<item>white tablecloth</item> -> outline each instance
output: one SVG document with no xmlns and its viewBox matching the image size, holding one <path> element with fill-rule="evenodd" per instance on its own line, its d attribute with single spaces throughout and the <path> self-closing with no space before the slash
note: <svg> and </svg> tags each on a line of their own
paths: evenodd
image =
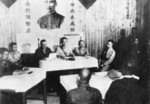
<svg viewBox="0 0 150 104">
<path fill-rule="evenodd" d="M 106 76 L 107 72 L 103 72 L 99 73 L 96 73 L 98 74 L 92 75 L 92 76 L 89 83 L 91 87 L 97 88 L 101 93 L 102 94 L 102 98 L 105 99 L 105 95 L 110 86 L 113 81 L 113 80 Z M 79 75 L 68 75 L 64 76 L 60 76 L 60 82 L 68 92 L 70 90 L 72 89 L 77 88 L 77 82 L 76 84 L 77 80 L 77 76 Z"/>
<path fill-rule="evenodd" d="M 75 61 L 68 61 L 60 59 L 55 59 L 50 61 L 50 60 L 45 61 L 41 61 L 41 66 L 43 67 L 39 68 L 30 68 L 28 72 L 30 71 L 34 72 L 30 74 L 25 73 L 27 74 L 15 75 L 5 76 L 0 78 L 0 89 L 5 89 L 14 90 L 16 92 L 25 92 L 35 86 L 44 79 L 46 78 L 46 71 L 65 70 L 74 69 L 75 69 L 87 67 L 87 68 L 94 67 L 98 67 L 98 62 L 96 58 L 90 57 L 75 57 Z"/>
<path fill-rule="evenodd" d="M 44 71 L 40 68 L 29 68 L 29 71 L 27 72 L 31 72 L 32 70 L 32 73 L 30 74 L 25 73 L 27 74 L 18 75 L 14 75 L 6 76 L 0 78 L 0 89 L 5 89 L 14 90 L 16 92 L 25 92 L 27 91 L 36 85 L 44 79 L 46 78 L 46 72 Z"/>
<path fill-rule="evenodd" d="M 56 59 L 49 61 L 51 60 L 41 60 L 40 62 L 40 66 L 41 68 L 46 70 L 47 71 L 51 71 L 66 70 L 73 69 L 88 68 L 97 67 L 98 69 L 98 60 L 96 58 L 92 57 L 75 57 L 75 60 L 74 61 L 70 61 L 56 58 Z"/>
</svg>

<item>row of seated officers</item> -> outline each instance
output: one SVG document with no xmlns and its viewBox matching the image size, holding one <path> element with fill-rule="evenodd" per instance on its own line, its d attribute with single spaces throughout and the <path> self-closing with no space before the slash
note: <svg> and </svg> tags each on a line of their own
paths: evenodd
<svg viewBox="0 0 150 104">
<path fill-rule="evenodd" d="M 21 64 L 21 56 L 20 52 L 18 52 L 17 48 L 17 44 L 13 42 L 9 45 L 9 50 L 5 48 L 4 47 L 1 51 L 0 64 L 0 77 L 7 75 L 12 75 L 15 70 L 26 70 L 27 68 Z M 68 60 L 68 57 L 72 57 L 73 58 L 75 56 L 88 56 L 89 54 L 88 50 L 85 47 L 85 42 L 82 40 L 81 39 L 78 43 L 79 47 L 74 48 L 73 50 L 69 50 L 67 46 L 67 39 L 66 37 L 62 37 L 60 41 L 60 45 L 57 47 L 56 51 L 58 58 L 65 59 L 63 60 Z M 41 40 L 40 45 L 40 46 L 37 50 L 36 48 L 35 55 L 35 59 L 36 57 L 39 63 L 39 60 L 42 60 L 47 58 L 47 56 L 48 58 L 51 52 L 52 54 L 52 50 L 48 47 L 47 48 L 47 44 L 46 40 Z M 112 47 L 113 43 L 110 39 L 108 42 L 108 46 L 111 47 Z M 112 62 L 110 61 L 110 59 L 108 63 Z M 110 52 L 109 53 L 110 55 Z"/>
<path fill-rule="evenodd" d="M 130 59 L 129 61 L 125 62 L 124 66 L 120 68 L 119 72 L 124 75 L 124 78 L 120 79 L 117 80 L 112 83 L 109 89 L 106 94 L 104 102 L 102 101 L 102 97 L 100 91 L 96 89 L 89 86 L 89 82 L 91 75 L 90 71 L 87 69 L 83 69 L 79 75 L 79 78 L 77 82 L 78 84 L 78 88 L 72 90 L 67 93 L 66 104 L 104 104 L 102 103 L 109 104 L 145 104 L 146 100 L 147 100 L 146 97 L 144 89 L 139 86 L 138 83 L 138 79 L 131 77 L 133 73 L 132 72 L 133 65 Z M 25 67 L 20 64 L 21 60 L 20 59 L 20 54 L 17 50 L 17 44 L 15 43 L 11 43 L 9 49 L 10 47 L 10 51 L 4 48 L 1 53 L 2 53 L 2 55 L 0 59 L 0 76 L 12 74 L 14 70 L 19 69 L 25 69 Z M 90 54 L 89 53 L 85 47 L 85 42 L 82 40 L 79 41 L 79 47 L 76 48 L 72 50 L 68 49 L 67 44 L 67 39 L 66 37 L 62 37 L 60 41 L 60 45 L 57 47 L 56 52 L 59 58 L 63 59 L 68 60 L 68 57 L 81 56 L 87 56 Z M 108 40 L 107 45 L 107 50 L 103 52 L 103 56 L 99 59 L 100 65 L 102 67 L 102 71 L 104 71 L 108 69 L 110 64 L 111 64 L 115 57 L 116 53 L 113 48 L 113 44 L 114 44 L 112 40 Z M 38 60 L 38 61 L 47 58 L 52 51 L 51 49 L 47 47 L 46 40 L 41 40 L 40 47 L 35 51 L 35 55 Z"/>
<path fill-rule="evenodd" d="M 66 37 L 62 37 L 60 40 L 60 45 L 57 47 L 56 52 L 58 57 L 63 59 L 67 59 L 67 57 L 82 56 L 84 56 L 89 55 L 88 51 L 85 47 L 85 42 L 82 40 L 80 40 L 78 44 L 79 44 L 79 47 L 74 49 L 73 51 L 67 47 L 67 39 Z M 40 47 L 35 51 L 35 55 L 41 60 L 44 58 L 48 57 L 50 53 L 52 53 L 51 49 L 47 47 L 46 42 L 46 40 L 41 40 L 40 45 Z"/>
<path fill-rule="evenodd" d="M 79 40 L 78 45 L 80 46 L 73 49 L 73 50 L 67 47 L 67 39 L 66 37 L 62 37 L 60 40 L 60 45 L 56 48 L 57 57 L 65 60 L 70 59 L 74 59 L 74 56 L 89 56 L 89 52 L 88 51 L 86 47 L 85 49 L 85 42 L 83 40 Z M 13 65 L 19 66 L 23 67 L 23 65 L 21 65 L 22 61 L 20 52 L 18 51 L 17 50 L 17 44 L 14 42 L 12 42 L 9 46 L 9 50 L 8 50 L 5 48 L 4 47 L 1 51 L 1 55 L 0 59 L 1 63 L 5 63 L 6 59 L 8 62 L 6 63 L 11 63 Z M 108 40 L 107 45 L 107 50 L 104 50 L 102 57 L 99 60 L 100 66 L 102 70 L 102 71 L 106 71 L 109 67 L 109 66 L 112 62 L 114 58 L 116 53 L 113 48 L 113 46 L 114 42 L 112 40 Z M 40 43 L 40 47 L 36 49 L 34 56 L 34 59 L 35 63 L 39 64 L 39 61 L 42 60 L 43 60 L 49 57 L 50 53 L 54 53 L 53 52 L 48 46 L 47 48 L 47 44 L 46 40 L 42 39 Z M 1 67 L 4 66 L 3 64 L 0 64 Z M 1 69 L 0 73 L 2 74 L 3 72 Z M 6 65 L 6 66 L 10 66 L 8 65 Z M 37 66 L 39 66 L 38 64 Z"/>
<path fill-rule="evenodd" d="M 85 49 L 85 42 L 83 40 L 79 40 L 78 45 L 80 46 L 73 49 L 73 50 L 67 47 L 67 39 L 66 37 L 62 37 L 60 40 L 60 44 L 57 48 L 56 51 L 58 59 L 59 58 L 67 60 L 69 56 L 70 57 L 74 58 L 72 57 L 76 56 L 89 56 L 89 52 L 88 51 L 86 47 Z M 115 56 L 116 53 L 115 52 L 113 48 L 113 44 L 114 44 L 113 40 L 108 40 L 107 45 L 107 51 L 106 49 L 103 53 L 103 58 L 102 56 L 100 60 L 99 58 L 99 62 L 102 68 L 102 71 L 106 71 L 109 67 L 109 66 L 113 60 Z M 46 40 L 41 40 L 41 44 L 40 42 L 41 46 L 35 51 L 35 55 L 37 59 L 38 60 L 42 60 L 48 57 L 50 53 L 52 53 L 51 49 L 46 46 Z"/>
<path fill-rule="evenodd" d="M 117 58 L 117 62 L 117 63 L 121 64 L 123 64 L 119 62 L 123 62 L 126 57 L 128 52 L 127 51 L 133 50 L 132 55 L 136 57 L 139 56 L 138 42 L 138 38 L 136 38 L 136 30 L 134 27 L 132 30 L 132 34 L 129 38 L 130 41 L 125 41 L 128 39 L 122 39 L 122 37 L 119 39 L 117 49 L 116 47 L 114 51 L 114 44 L 113 40 L 109 40 L 107 41 L 107 45 L 103 52 L 99 58 L 99 65 L 101 69 L 101 71 L 105 71 L 108 70 L 110 65 L 113 61 L 113 60 Z M 69 48 L 68 47 L 67 43 L 68 39 L 66 37 L 62 37 L 60 40 L 60 44 L 59 45 L 54 52 L 58 53 L 57 54 L 57 57 L 63 59 L 68 59 L 68 57 L 81 56 L 88 56 L 89 54 L 88 50 L 85 45 L 85 43 L 83 40 L 79 40 L 78 45 L 79 47 L 74 48 L 73 50 Z M 0 53 L 0 61 L 3 61 L 2 63 L 6 60 L 13 64 L 17 65 L 21 65 L 22 61 L 20 52 L 17 51 L 17 45 L 15 42 L 11 42 L 9 46 L 9 52 L 8 50 L 4 48 Z M 53 52 L 48 46 L 47 48 L 47 44 L 46 40 L 42 39 L 40 43 L 40 47 L 37 48 L 34 55 L 34 61 L 38 61 L 37 62 L 34 62 L 38 64 L 40 60 L 47 59 L 45 58 L 49 57 L 50 53 L 54 53 Z M 133 46 L 132 49 L 127 48 L 124 46 L 130 47 L 128 46 Z M 122 31 L 122 35 L 126 34 L 125 33 L 125 29 L 123 33 Z M 135 58 L 134 60 L 139 60 Z M 3 72 L 1 71 L 0 71 L 1 73 Z M 130 44 L 127 44 L 128 43 Z M 5 52 L 6 51 L 8 52 Z M 117 54 L 117 57 L 116 56 Z"/>
</svg>

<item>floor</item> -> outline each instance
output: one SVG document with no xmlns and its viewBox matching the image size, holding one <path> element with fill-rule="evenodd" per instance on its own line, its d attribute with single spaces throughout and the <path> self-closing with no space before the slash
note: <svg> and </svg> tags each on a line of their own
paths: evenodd
<svg viewBox="0 0 150 104">
<path fill-rule="evenodd" d="M 47 99 L 47 104 L 60 104 L 59 101 L 59 97 L 53 96 L 48 96 Z M 41 100 L 27 100 L 27 104 L 43 104 L 45 103 Z"/>
<path fill-rule="evenodd" d="M 58 95 L 54 92 L 55 93 L 48 93 L 47 96 L 47 104 L 60 104 L 59 101 L 60 103 L 59 96 L 56 96 Z M 37 90 L 33 91 L 26 97 L 32 98 L 33 98 L 33 97 L 42 99 L 43 98 L 42 94 L 37 94 L 37 91 L 35 91 Z M 44 101 L 42 100 L 32 100 L 28 99 L 27 102 L 27 104 L 44 104 Z"/>
</svg>

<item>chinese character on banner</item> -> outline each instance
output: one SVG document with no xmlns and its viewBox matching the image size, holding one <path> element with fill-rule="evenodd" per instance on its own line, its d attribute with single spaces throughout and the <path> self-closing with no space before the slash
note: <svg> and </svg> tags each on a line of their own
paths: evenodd
<svg viewBox="0 0 150 104">
<path fill-rule="evenodd" d="M 27 8 L 25 9 L 26 13 L 30 13 L 31 12 L 30 8 Z"/>
<path fill-rule="evenodd" d="M 31 33 L 31 29 L 29 28 L 27 28 L 26 31 L 26 33 Z"/>
<path fill-rule="evenodd" d="M 72 14 L 71 19 L 72 20 L 74 20 L 74 16 Z"/>
<path fill-rule="evenodd" d="M 32 24 L 28 21 L 26 21 L 26 26 L 30 26 Z"/>
<path fill-rule="evenodd" d="M 75 26 L 75 22 L 73 20 L 70 25 L 71 26 Z"/>
<path fill-rule="evenodd" d="M 30 6 L 30 2 L 28 0 L 25 4 L 25 6 Z"/>
<path fill-rule="evenodd" d="M 26 15 L 26 19 L 31 19 L 30 15 Z"/>
<path fill-rule="evenodd" d="M 75 30 L 74 26 L 73 28 L 72 26 L 70 29 L 71 32 L 74 32 Z"/>
<path fill-rule="evenodd" d="M 75 4 L 73 0 L 72 1 L 70 5 L 71 5 L 70 15 L 71 13 L 70 21 L 71 19 L 70 28 L 70 32 L 74 32 L 75 30 L 75 18 L 74 13 L 75 15 L 75 9 L 74 8 Z"/>
<path fill-rule="evenodd" d="M 75 13 L 75 11 L 76 10 L 72 9 L 71 8 L 70 13 Z"/>
<path fill-rule="evenodd" d="M 26 29 L 26 33 L 31 33 L 31 19 L 30 21 L 31 17 L 31 11 L 30 7 L 31 5 L 29 1 L 27 0 L 25 3 L 25 19 Z"/>
<path fill-rule="evenodd" d="M 72 7 L 75 5 L 73 1 L 71 4 Z"/>
</svg>

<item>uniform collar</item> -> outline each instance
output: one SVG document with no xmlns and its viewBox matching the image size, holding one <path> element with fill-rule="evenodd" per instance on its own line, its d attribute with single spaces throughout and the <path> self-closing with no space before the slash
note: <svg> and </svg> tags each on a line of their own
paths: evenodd
<svg viewBox="0 0 150 104">
<path fill-rule="evenodd" d="M 128 78 L 133 78 L 139 80 L 139 77 L 135 75 L 125 75 L 123 76 L 119 79 Z"/>
<path fill-rule="evenodd" d="M 48 16 L 51 15 L 57 11 L 54 11 L 50 13 L 48 12 L 47 16 L 48 14 Z"/>
<path fill-rule="evenodd" d="M 88 87 L 90 85 L 88 84 L 80 84 L 79 87 Z"/>
</svg>

